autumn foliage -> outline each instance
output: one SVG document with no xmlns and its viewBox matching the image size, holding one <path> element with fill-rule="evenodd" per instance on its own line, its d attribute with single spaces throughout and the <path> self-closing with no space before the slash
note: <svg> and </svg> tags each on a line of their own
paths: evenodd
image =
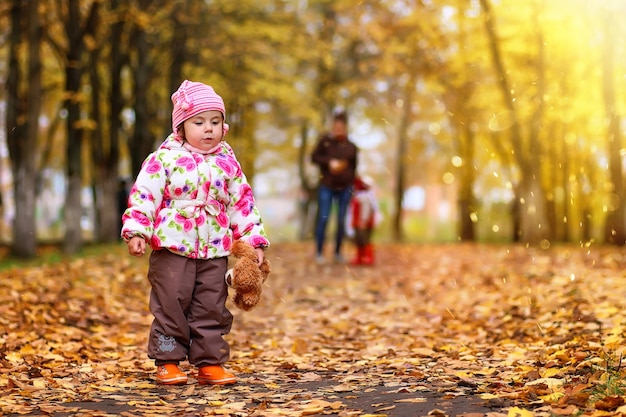
<svg viewBox="0 0 626 417">
<path fill-rule="evenodd" d="M 146 261 L 125 255 L 123 246 L 107 247 L 105 253 L 46 265 L 15 267 L 0 272 L 0 404 L 3 415 L 69 413 L 87 415 L 108 403 L 127 415 L 197 412 L 205 415 L 268 416 L 320 414 L 354 416 L 375 412 L 392 416 L 401 402 L 373 401 L 366 393 L 378 390 L 403 394 L 402 402 L 421 402 L 426 395 L 451 396 L 505 415 L 624 415 L 622 356 L 624 343 L 623 284 L 626 253 L 611 247 L 561 247 L 544 250 L 513 246 L 456 245 L 378 246 L 378 265 L 372 268 L 337 265 L 317 266 L 310 260 L 311 246 L 305 244 L 273 245 L 268 254 L 274 268 L 257 308 L 246 313 L 231 305 L 236 321 L 229 337 L 233 355 L 228 367 L 238 375 L 239 383 L 230 388 L 200 387 L 192 377 L 185 387 L 165 388 L 154 385 L 154 365 L 146 356 L 146 338 L 151 318 L 147 308 Z M 355 407 L 349 398 L 357 398 L 368 407 Z"/>
</svg>

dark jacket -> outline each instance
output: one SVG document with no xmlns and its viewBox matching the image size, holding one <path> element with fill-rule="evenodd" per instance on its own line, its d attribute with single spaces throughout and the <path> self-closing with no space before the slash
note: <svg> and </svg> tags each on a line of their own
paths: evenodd
<svg viewBox="0 0 626 417">
<path fill-rule="evenodd" d="M 320 169 L 320 184 L 335 190 L 341 190 L 352 186 L 356 175 L 358 149 L 355 144 L 348 139 L 342 140 L 338 140 L 330 134 L 325 134 L 319 140 L 317 145 L 312 154 L 311 159 L 313 163 L 318 165 Z M 338 159 L 345 160 L 349 163 L 346 168 L 340 172 L 334 174 L 330 172 L 329 163 L 331 159 Z"/>
</svg>

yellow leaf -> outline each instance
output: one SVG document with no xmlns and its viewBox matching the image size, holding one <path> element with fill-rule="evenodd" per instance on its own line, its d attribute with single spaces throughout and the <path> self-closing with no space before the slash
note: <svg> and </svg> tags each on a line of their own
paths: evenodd
<svg viewBox="0 0 626 417">
<path fill-rule="evenodd" d="M 308 403 L 307 407 L 317 407 L 321 406 L 322 407 L 326 407 L 330 406 L 331 403 L 327 401 L 320 399 L 313 399 Z"/>
<path fill-rule="evenodd" d="M 480 394 L 480 398 L 484 400 L 494 399 L 499 398 L 498 396 L 493 394 L 487 393 L 482 393 L 484 394 Z"/>
<path fill-rule="evenodd" d="M 36 388 L 42 388 L 42 389 L 47 387 L 47 384 L 44 378 L 38 378 L 33 380 L 33 386 Z"/>
<path fill-rule="evenodd" d="M 325 407 L 321 406 L 311 406 L 313 407 L 308 407 L 302 410 L 301 413 L 302 416 L 305 416 L 318 414 L 323 412 Z"/>
<path fill-rule="evenodd" d="M 423 348 L 415 348 L 410 351 L 415 355 L 423 357 L 431 357 L 435 355 L 435 352 L 431 349 L 421 347 Z"/>
<path fill-rule="evenodd" d="M 136 383 L 135 388 L 142 389 L 152 389 L 156 388 L 156 385 L 151 383 L 146 382 L 142 382 L 142 383 L 137 384 Z"/>
<path fill-rule="evenodd" d="M 295 339 L 292 348 L 292 350 L 295 354 L 302 355 L 308 352 L 308 345 L 306 341 L 298 338 L 299 339 Z"/>
<path fill-rule="evenodd" d="M 25 355 L 32 355 L 36 353 L 35 349 L 29 344 L 26 345 L 25 345 L 20 349 L 20 353 L 22 356 Z"/>
<path fill-rule="evenodd" d="M 550 368 L 542 371 L 540 374 L 543 378 L 550 378 L 554 376 L 559 374 L 561 371 L 560 369 L 556 368 Z"/>
<path fill-rule="evenodd" d="M 341 408 L 345 405 L 340 401 L 337 401 L 330 403 L 329 406 L 331 409 L 336 410 Z"/>
<path fill-rule="evenodd" d="M 230 415 L 233 411 L 233 410 L 225 408 L 216 408 L 210 410 L 212 414 L 219 415 Z"/>
<path fill-rule="evenodd" d="M 473 377 L 473 374 L 469 372 L 465 371 L 457 371 L 453 374 L 458 377 L 466 379 Z"/>
<path fill-rule="evenodd" d="M 396 406 L 394 405 L 390 405 L 388 406 L 379 408 L 379 411 L 388 411 L 396 408 Z"/>
<path fill-rule="evenodd" d="M 569 361 L 571 358 L 570 358 L 568 350 L 564 349 L 555 352 L 548 357 L 551 359 L 557 359 L 562 361 L 565 362 Z"/>
<path fill-rule="evenodd" d="M 487 368 L 483 368 L 479 371 L 475 371 L 476 374 L 485 375 L 491 375 L 499 371 L 495 368 L 489 368 L 485 367 Z"/>
<path fill-rule="evenodd" d="M 332 389 L 336 392 L 350 392 L 354 390 L 354 388 L 353 387 L 346 384 L 341 384 L 339 385 L 333 386 Z"/>
<path fill-rule="evenodd" d="M 401 403 L 422 403 L 427 402 L 427 398 L 423 397 L 417 397 L 415 398 L 411 398 L 395 400 L 394 402 Z"/>
<path fill-rule="evenodd" d="M 233 410 L 242 410 L 246 407 L 247 403 L 246 401 L 239 401 L 241 402 L 236 402 L 225 404 L 224 407 Z"/>
<path fill-rule="evenodd" d="M 12 352 L 6 355 L 5 354 L 5 358 L 11 362 L 15 362 L 16 363 L 21 361 L 22 360 L 22 356 L 19 354 L 15 352 Z"/>
<path fill-rule="evenodd" d="M 507 416 L 510 417 L 534 417 L 534 413 L 531 411 L 517 407 L 512 407 L 508 412 Z"/>
<path fill-rule="evenodd" d="M 549 403 L 558 401 L 560 398 L 564 396 L 564 393 L 562 392 L 555 392 L 547 395 L 539 396 L 539 398 L 546 402 L 550 402 Z"/>
<path fill-rule="evenodd" d="M 558 387 L 563 385 L 564 381 L 563 379 L 549 378 L 539 378 L 539 379 L 526 383 L 526 385 L 533 385 L 546 384 L 549 388 L 553 388 Z"/>
</svg>

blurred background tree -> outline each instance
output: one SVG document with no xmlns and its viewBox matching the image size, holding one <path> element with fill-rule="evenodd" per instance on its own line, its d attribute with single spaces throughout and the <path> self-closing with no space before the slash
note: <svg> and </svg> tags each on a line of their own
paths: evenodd
<svg viewBox="0 0 626 417">
<path fill-rule="evenodd" d="M 147 154 L 171 132 L 171 94 L 185 78 L 209 83 L 224 97 L 231 130 L 228 137 L 252 183 L 273 240 L 309 239 L 315 212 L 316 169 L 309 161 L 309 153 L 337 107 L 349 111 L 351 136 L 361 149 L 361 173 L 373 177 L 385 216 L 377 234 L 378 240 L 411 241 L 514 241 L 546 247 L 554 242 L 622 244 L 626 243 L 623 128 L 625 68 L 624 30 L 616 20 L 626 9 L 620 0 L 594 3 L 582 0 L 477 0 L 431 1 L 269 0 L 265 1 L 189 0 L 12 0 L 0 4 L 0 74 L 3 80 L 0 185 L 2 208 L 0 239 L 21 257 L 35 257 L 39 241 L 61 241 L 67 253 L 78 251 L 85 242 L 111 242 L 119 239 L 119 213 L 116 206 L 120 180 L 132 181 Z"/>
</svg>

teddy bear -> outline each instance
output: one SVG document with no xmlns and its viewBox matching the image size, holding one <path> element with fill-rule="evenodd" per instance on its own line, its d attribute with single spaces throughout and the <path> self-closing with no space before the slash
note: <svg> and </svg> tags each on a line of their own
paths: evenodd
<svg viewBox="0 0 626 417">
<path fill-rule="evenodd" d="M 262 264 L 259 266 L 255 249 L 248 243 L 241 241 L 234 241 L 231 252 L 237 259 L 233 267 L 227 271 L 225 279 L 227 284 L 235 290 L 233 301 L 235 305 L 245 311 L 248 311 L 255 307 L 259 302 L 263 284 L 267 278 L 271 270 L 270 262 L 265 258 Z"/>
</svg>

